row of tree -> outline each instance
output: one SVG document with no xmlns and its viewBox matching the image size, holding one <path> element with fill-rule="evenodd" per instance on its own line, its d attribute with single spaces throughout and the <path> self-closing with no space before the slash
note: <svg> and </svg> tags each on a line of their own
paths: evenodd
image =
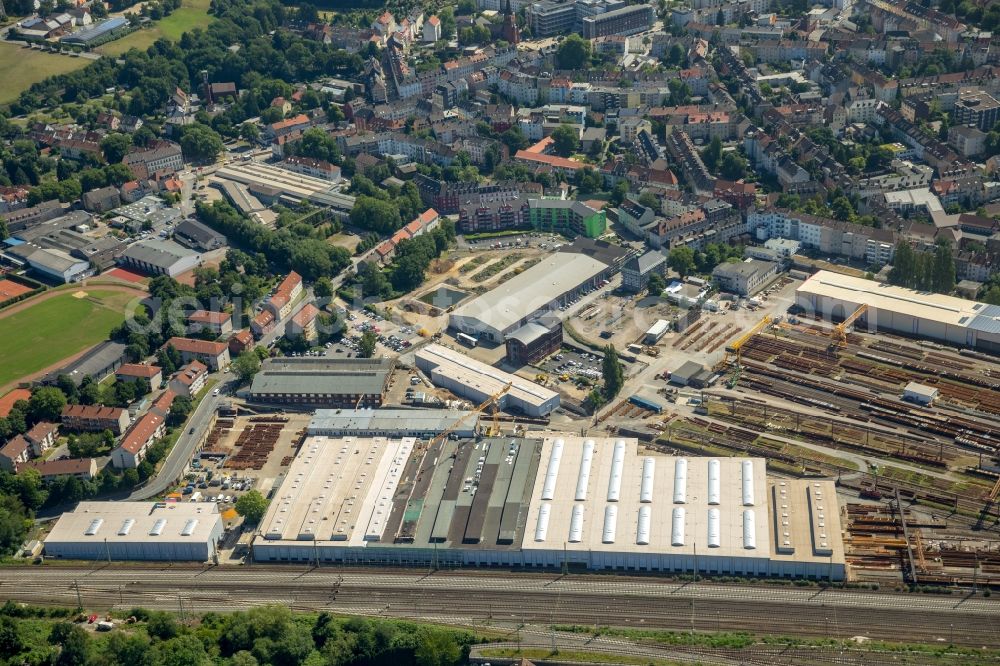
<svg viewBox="0 0 1000 666">
<path fill-rule="evenodd" d="M 954 289 L 956 280 L 956 270 L 950 243 L 946 241 L 939 242 L 933 252 L 915 252 L 908 242 L 901 240 L 896 245 L 892 268 L 888 276 L 889 284 L 920 290 L 948 294 Z"/>
</svg>

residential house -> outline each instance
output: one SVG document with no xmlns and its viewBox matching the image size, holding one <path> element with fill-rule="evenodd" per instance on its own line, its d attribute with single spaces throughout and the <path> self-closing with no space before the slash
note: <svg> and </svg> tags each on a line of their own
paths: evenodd
<svg viewBox="0 0 1000 666">
<path fill-rule="evenodd" d="M 157 389 L 160 385 L 162 381 L 162 368 L 152 365 L 127 363 L 119 367 L 115 374 L 117 381 L 123 381 L 130 382 L 143 380 L 147 382 L 151 390 Z"/>
<path fill-rule="evenodd" d="M 314 343 L 318 340 L 317 319 L 319 312 L 318 308 L 312 303 L 306 303 L 290 320 L 286 328 L 285 336 L 290 338 L 300 336 L 310 343 Z"/>
<path fill-rule="evenodd" d="M 54 423 L 44 422 L 40 422 L 36 424 L 24 434 L 25 439 L 29 442 L 33 456 L 37 458 L 54 445 L 59 426 Z"/>
<path fill-rule="evenodd" d="M 184 168 L 182 150 L 178 144 L 168 141 L 161 141 L 153 145 L 143 148 L 137 148 L 125 155 L 122 162 L 130 168 L 134 176 L 138 179 L 157 179 L 166 175 L 173 175 Z"/>
<path fill-rule="evenodd" d="M 303 288 L 302 277 L 293 271 L 284 278 L 275 291 L 265 303 L 264 307 L 271 311 L 277 322 L 287 317 L 293 306 L 295 301 L 302 292 Z"/>
<path fill-rule="evenodd" d="M 118 447 L 111 452 L 111 462 L 116 468 L 123 469 L 136 468 L 145 458 L 150 447 L 160 438 L 166 434 L 165 416 L 150 410 L 136 421 L 136 422 L 126 433 Z"/>
<path fill-rule="evenodd" d="M 121 205 L 120 193 L 117 187 L 109 186 L 89 191 L 83 194 L 82 201 L 84 209 L 90 212 L 97 213 L 102 213 L 116 208 Z"/>
<path fill-rule="evenodd" d="M 229 349 L 231 358 L 235 358 L 244 352 L 253 349 L 254 337 L 249 329 L 244 329 L 235 333 L 228 341 Z"/>
<path fill-rule="evenodd" d="M 187 321 L 189 334 L 199 333 L 207 329 L 217 338 L 232 331 L 232 315 L 229 313 L 204 310 L 197 310 L 188 315 Z"/>
<path fill-rule="evenodd" d="M 19 464 L 26 462 L 30 459 L 30 451 L 31 445 L 23 435 L 14 435 L 0 450 L 0 469 L 13 473 L 15 473 Z"/>
<path fill-rule="evenodd" d="M 182 361 L 186 363 L 192 360 L 197 360 L 207 365 L 214 372 L 229 365 L 230 360 L 228 346 L 225 342 L 215 342 L 188 338 L 172 337 L 165 343 L 164 347 L 173 346 L 181 355 Z"/>
<path fill-rule="evenodd" d="M 651 250 L 641 255 L 629 259 L 622 268 L 622 289 L 633 293 L 637 293 L 645 289 L 650 277 L 655 274 L 665 277 L 667 267 L 666 256 L 661 251 Z"/>
<path fill-rule="evenodd" d="M 252 319 L 250 327 L 252 332 L 258 340 L 274 329 L 276 322 L 274 313 L 268 309 L 264 309 Z"/>
<path fill-rule="evenodd" d="M 63 477 L 72 477 L 84 481 L 93 479 L 97 474 L 97 463 L 95 458 L 73 458 L 59 460 L 37 461 L 28 461 L 19 466 L 18 472 L 24 469 L 34 469 L 38 472 L 44 485 Z"/>
<path fill-rule="evenodd" d="M 98 432 L 109 430 L 117 436 L 122 434 L 127 428 L 130 421 L 128 411 L 122 408 L 97 405 L 68 405 L 62 409 L 61 420 L 62 428 L 69 431 L 83 431 Z"/>
<path fill-rule="evenodd" d="M 171 378 L 168 385 L 168 389 L 177 395 L 186 397 L 193 398 L 204 388 L 208 374 L 208 367 L 204 364 L 197 360 L 193 360 L 180 368 Z"/>
</svg>

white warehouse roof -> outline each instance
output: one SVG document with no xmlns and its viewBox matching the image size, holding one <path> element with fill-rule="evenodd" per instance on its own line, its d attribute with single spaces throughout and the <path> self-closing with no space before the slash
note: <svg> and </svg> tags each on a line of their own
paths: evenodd
<svg viewBox="0 0 1000 666">
<path fill-rule="evenodd" d="M 46 553 L 53 556 L 83 559 L 111 557 L 115 559 L 208 559 L 212 551 L 212 545 L 222 534 L 222 520 L 216 505 L 205 502 L 137 502 L 85 501 L 79 503 L 74 511 L 63 513 L 45 540 Z"/>
<path fill-rule="evenodd" d="M 509 382 L 512 386 L 500 400 L 502 407 L 512 402 L 531 412 L 547 413 L 559 405 L 559 394 L 538 384 L 503 371 L 438 344 L 432 344 L 418 350 L 415 355 L 418 367 L 428 372 L 436 384 L 446 377 L 450 387 L 458 388 L 471 400 L 481 400 L 500 391 Z"/>
<path fill-rule="evenodd" d="M 559 252 L 546 258 L 537 264 L 486 293 L 454 310 L 451 315 L 451 324 L 457 328 L 456 321 L 463 319 L 477 320 L 503 334 L 508 332 L 529 316 L 551 304 L 562 296 L 604 272 L 609 268 L 605 263 L 583 254 Z"/>
<path fill-rule="evenodd" d="M 639 454 L 635 441 L 618 438 L 585 438 L 552 434 L 545 439 L 521 548 L 591 552 L 613 552 L 758 558 L 769 559 L 771 552 L 768 521 L 769 509 L 764 459 L 733 458 L 675 457 Z"/>
<path fill-rule="evenodd" d="M 798 287 L 797 293 L 835 299 L 856 305 L 865 304 L 874 309 L 894 312 L 953 326 L 968 327 L 975 318 L 989 310 L 991 306 L 973 301 L 945 295 L 919 291 L 885 284 L 874 281 L 827 271 L 819 271 Z"/>
</svg>

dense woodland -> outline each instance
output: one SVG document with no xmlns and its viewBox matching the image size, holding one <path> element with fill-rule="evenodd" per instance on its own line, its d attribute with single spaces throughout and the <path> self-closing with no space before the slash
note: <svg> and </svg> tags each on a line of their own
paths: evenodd
<svg viewBox="0 0 1000 666">
<path fill-rule="evenodd" d="M 271 606 L 224 615 L 212 613 L 182 622 L 172 614 L 136 608 L 126 613 L 138 621 L 131 625 L 117 621 L 113 632 L 98 635 L 73 621 L 77 613 L 68 610 L 25 607 L 9 603 L 0 607 L 0 665 L 111 666 L 450 666 L 463 663 L 477 638 L 471 633 L 400 621 L 336 618 L 328 614 L 298 615 L 283 607 Z"/>
</svg>

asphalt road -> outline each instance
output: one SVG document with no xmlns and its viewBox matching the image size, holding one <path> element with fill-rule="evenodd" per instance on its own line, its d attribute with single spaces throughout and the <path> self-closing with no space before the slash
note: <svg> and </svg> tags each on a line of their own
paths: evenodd
<svg viewBox="0 0 1000 666">
<path fill-rule="evenodd" d="M 301 610 L 325 609 L 348 615 L 389 616 L 457 624 L 509 626 L 564 624 L 656 628 L 686 631 L 746 631 L 761 634 L 844 638 L 863 636 L 874 639 L 1000 647 L 1000 600 L 975 596 L 915 595 L 791 586 L 682 583 L 644 576 L 568 575 L 480 570 L 432 573 L 416 570 L 251 565 L 214 567 L 161 564 L 109 565 L 98 562 L 91 566 L 10 567 L 0 570 L 0 598 L 39 604 L 76 605 L 77 588 L 85 608 L 95 610 L 139 606 L 172 610 L 205 611 L 232 611 L 270 603 Z"/>
<path fill-rule="evenodd" d="M 211 393 L 204 397 L 183 427 L 185 428 L 169 452 L 166 459 L 156 475 L 144 486 L 134 491 L 127 499 L 133 501 L 146 500 L 167 491 L 184 472 L 200 442 L 204 440 L 213 415 L 220 401 L 226 399 L 225 395 L 215 395 Z M 223 388 L 236 377 L 231 373 L 219 372 L 211 375 L 210 379 L 217 380 L 216 388 Z"/>
</svg>

